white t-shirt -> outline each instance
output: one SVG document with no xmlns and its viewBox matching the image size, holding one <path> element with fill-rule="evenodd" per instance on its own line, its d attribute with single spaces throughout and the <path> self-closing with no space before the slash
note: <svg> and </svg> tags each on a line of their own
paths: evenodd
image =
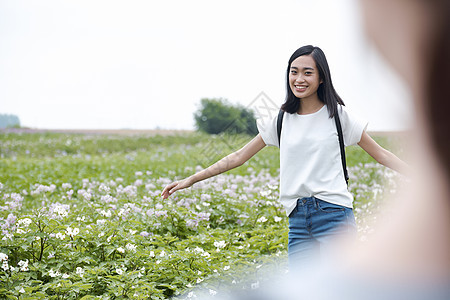
<svg viewBox="0 0 450 300">
<path fill-rule="evenodd" d="M 311 114 L 304 115 L 285 113 L 282 126 L 280 156 L 280 200 L 286 210 L 288 217 L 296 205 L 297 199 L 312 196 L 324 201 L 352 208 L 353 197 L 348 190 L 344 176 L 337 130 L 334 119 L 330 119 L 326 105 L 318 111 Z M 347 110 L 344 106 L 338 105 L 338 111 L 342 128 L 345 146 L 357 144 L 360 140 L 363 132 L 367 126 L 367 122 L 358 119 Z M 257 126 L 260 134 L 266 145 L 279 147 L 277 133 L 277 114 L 269 119 L 258 119 Z"/>
</svg>

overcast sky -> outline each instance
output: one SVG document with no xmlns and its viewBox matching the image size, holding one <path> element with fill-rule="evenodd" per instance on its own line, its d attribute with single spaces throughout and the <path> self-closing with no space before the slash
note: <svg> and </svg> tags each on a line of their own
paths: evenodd
<svg viewBox="0 0 450 300">
<path fill-rule="evenodd" d="M 369 130 L 395 130 L 407 128 L 411 118 L 411 105 L 407 89 L 380 57 L 365 36 L 356 0 L 274 1 L 235 0 L 221 1 L 208 0 L 130 1 L 46 1 L 0 0 L 0 112 L 18 115 L 22 125 L 35 128 L 84 129 L 155 129 L 194 129 L 193 113 L 198 107 L 201 98 L 226 98 L 231 102 L 248 106 L 262 91 L 279 106 L 285 98 L 285 72 L 290 55 L 300 46 L 311 44 L 321 47 L 327 56 L 335 88 L 350 108 L 369 121 Z"/>
</svg>

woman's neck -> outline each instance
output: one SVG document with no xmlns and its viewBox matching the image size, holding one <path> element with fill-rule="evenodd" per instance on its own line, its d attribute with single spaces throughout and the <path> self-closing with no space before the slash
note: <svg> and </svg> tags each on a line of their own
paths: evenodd
<svg viewBox="0 0 450 300">
<path fill-rule="evenodd" d="M 305 98 L 300 99 L 300 105 L 297 114 L 303 115 L 310 114 L 314 113 L 321 109 L 324 105 L 324 103 L 320 101 L 316 94 L 315 97 L 311 97 Z"/>
</svg>

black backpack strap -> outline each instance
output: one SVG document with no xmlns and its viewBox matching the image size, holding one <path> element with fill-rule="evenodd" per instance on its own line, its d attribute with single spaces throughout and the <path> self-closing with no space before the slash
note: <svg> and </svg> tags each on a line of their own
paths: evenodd
<svg viewBox="0 0 450 300">
<path fill-rule="evenodd" d="M 284 111 L 281 109 L 280 109 L 278 114 L 277 123 L 277 134 L 279 145 L 280 148 L 281 131 L 282 129 L 282 123 L 284 115 Z"/>
<path fill-rule="evenodd" d="M 349 178 L 347 169 L 346 164 L 345 148 L 344 143 L 342 129 L 341 124 L 337 110 L 336 113 L 334 117 L 338 133 L 339 142 L 340 146 L 341 158 L 344 174 L 345 179 L 348 186 L 348 182 Z"/>
</svg>

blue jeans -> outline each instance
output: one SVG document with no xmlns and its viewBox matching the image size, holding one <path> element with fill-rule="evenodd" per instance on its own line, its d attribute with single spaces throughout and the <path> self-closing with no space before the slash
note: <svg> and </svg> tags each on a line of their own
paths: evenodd
<svg viewBox="0 0 450 300">
<path fill-rule="evenodd" d="M 356 237 L 356 225 L 354 215 L 352 209 L 342 206 L 334 204 L 312 197 L 302 198 L 297 200 L 297 205 L 289 216 L 289 231 L 288 254 L 290 267 L 299 267 L 303 264 L 315 263 L 318 259 L 322 259 L 333 251 L 333 241 L 337 237 L 350 235 Z"/>
</svg>

